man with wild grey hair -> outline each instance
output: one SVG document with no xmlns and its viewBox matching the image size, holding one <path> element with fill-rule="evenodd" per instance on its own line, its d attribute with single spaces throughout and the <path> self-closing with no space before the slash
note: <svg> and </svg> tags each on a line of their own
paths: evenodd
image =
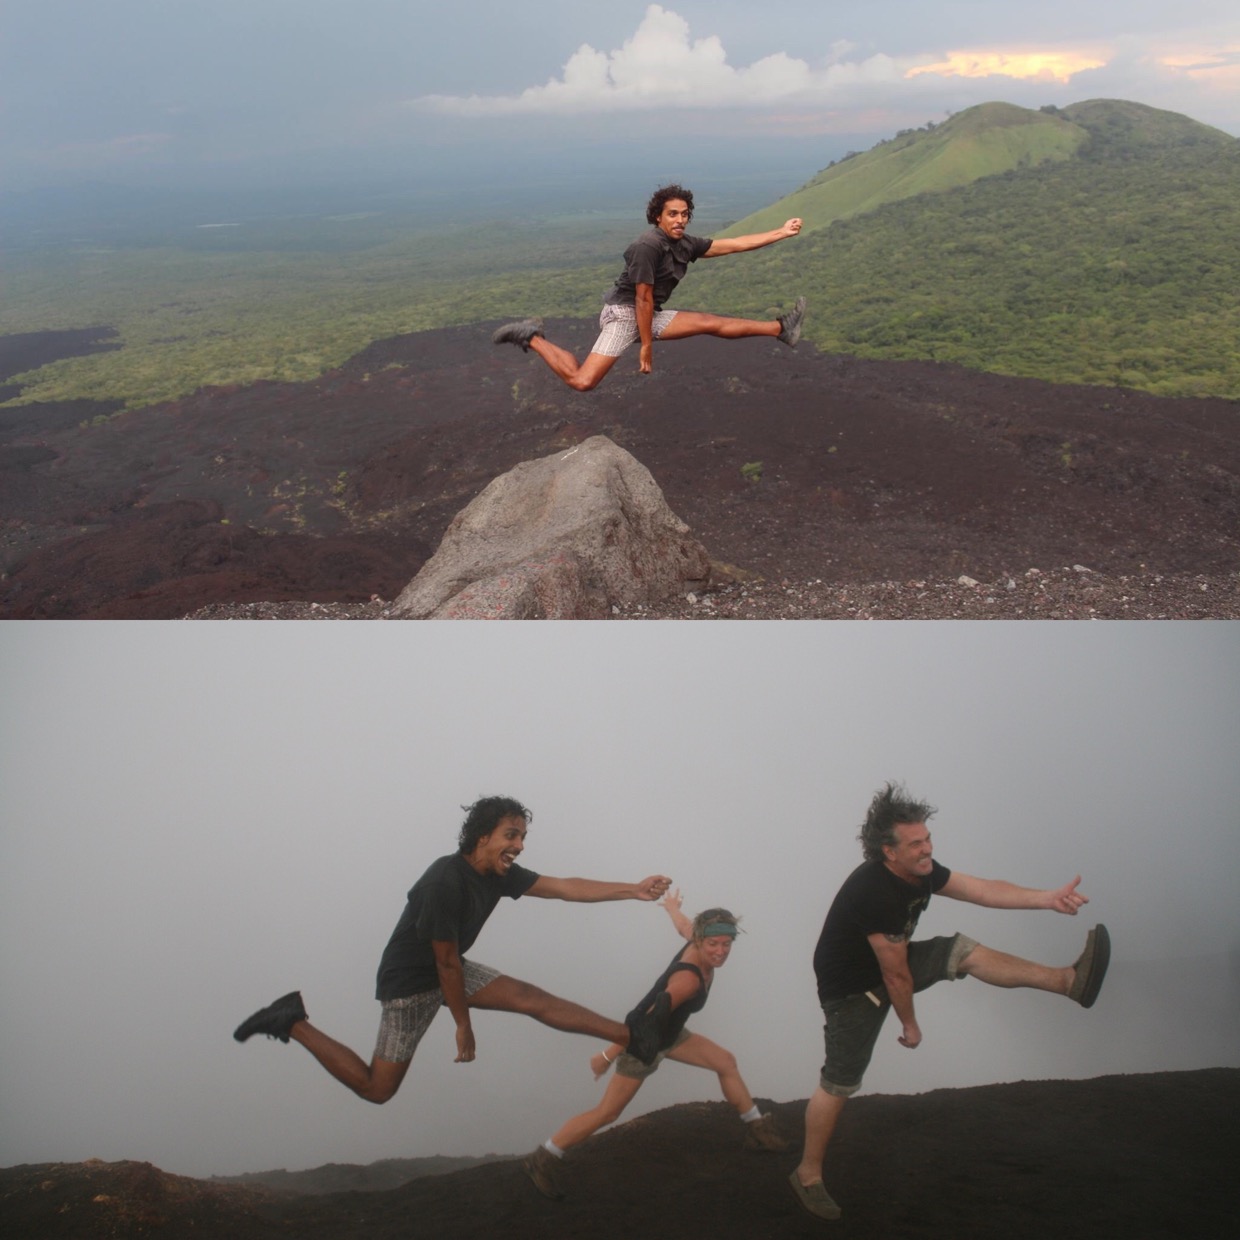
<svg viewBox="0 0 1240 1240">
<path fill-rule="evenodd" d="M 913 994 L 941 981 L 971 976 L 991 985 L 1008 988 L 1028 987 L 1062 995 L 1088 1009 L 1095 1002 L 1107 970 L 1111 946 L 1105 925 L 1097 925 L 1087 935 L 1084 951 L 1072 967 L 1045 966 L 997 951 L 961 934 L 915 941 L 911 937 L 933 893 L 995 909 L 1042 909 L 1074 916 L 1089 899 L 1078 892 L 1080 876 L 1056 889 L 1034 889 L 951 871 L 933 859 L 927 821 L 937 810 L 910 797 L 900 785 L 889 782 L 873 799 L 859 835 L 865 860 L 844 882 L 830 907 L 813 957 L 819 997 L 825 1016 L 826 1057 L 817 1088 L 807 1104 L 802 1159 L 789 1178 L 793 1191 L 806 1210 L 822 1219 L 839 1219 L 841 1210 L 827 1193 L 822 1180 L 822 1160 L 845 1102 L 860 1086 L 888 1010 L 893 1008 L 901 1024 L 900 1045 L 915 1050 L 923 1036 L 915 1014 Z"/>
</svg>

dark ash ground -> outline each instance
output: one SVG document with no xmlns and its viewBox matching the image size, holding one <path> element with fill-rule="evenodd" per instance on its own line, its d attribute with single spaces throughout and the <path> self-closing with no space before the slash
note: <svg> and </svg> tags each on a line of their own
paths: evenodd
<svg viewBox="0 0 1240 1240">
<path fill-rule="evenodd" d="M 571 394 L 533 356 L 489 344 L 490 324 L 400 337 L 377 343 L 315 382 L 205 389 L 181 401 L 125 413 L 90 402 L 0 409 L 0 611 L 12 618 L 263 618 L 379 618 L 437 545 L 449 520 L 492 478 L 520 461 L 567 449 L 592 434 L 606 433 L 650 468 L 672 506 L 721 565 L 720 589 L 620 618 L 1232 618 L 1240 616 L 1240 404 L 1219 400 L 1171 400 L 1108 388 L 1073 387 L 980 374 L 936 363 L 869 362 L 757 341 L 679 341 L 656 351 L 656 374 L 642 378 L 627 356 L 595 394 Z M 0 381 L 57 354 L 114 346 L 103 330 L 0 339 Z M 552 322 L 549 333 L 583 353 L 594 337 L 592 323 Z"/>
<path fill-rule="evenodd" d="M 813 1219 L 795 1201 L 786 1181 L 797 1155 L 756 1154 L 741 1147 L 735 1113 L 725 1104 L 682 1104 L 622 1124 L 582 1146 L 566 1164 L 568 1199 L 556 1204 L 537 1195 L 515 1161 L 493 1163 L 376 1192 L 347 1192 L 308 1197 L 170 1176 L 145 1163 L 44 1164 L 0 1170 L 0 1233 L 43 1240 L 148 1237 L 255 1240 L 292 1235 L 306 1240 L 403 1240 L 410 1236 L 454 1240 L 501 1235 L 512 1240 L 628 1240 L 635 1236 L 762 1240 L 833 1237 L 839 1240 L 1171 1240 L 1229 1240 L 1240 1232 L 1240 1202 L 1234 1189 L 1235 1117 L 1240 1101 L 1240 1069 L 1222 1069 L 996 1085 L 904 1096 L 861 1096 L 847 1107 L 828 1158 L 827 1183 L 845 1213 L 837 1223 Z M 788 1102 L 772 1107 L 786 1133 L 799 1144 L 804 1103 Z"/>
</svg>

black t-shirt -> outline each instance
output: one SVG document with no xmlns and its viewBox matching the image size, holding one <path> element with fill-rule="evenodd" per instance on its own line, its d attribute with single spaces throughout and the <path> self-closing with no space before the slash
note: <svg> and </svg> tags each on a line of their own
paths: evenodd
<svg viewBox="0 0 1240 1240">
<path fill-rule="evenodd" d="M 659 1049 L 666 1050 L 673 1044 L 686 1024 L 689 1017 L 703 1009 L 709 996 L 709 986 L 701 970 L 695 965 L 681 959 L 693 944 L 686 944 L 679 952 L 637 1006 L 635 1010 L 648 1011 L 666 989 L 673 974 L 679 971 L 689 971 L 696 975 L 701 984 L 696 993 L 678 1007 L 670 1011 L 660 1032 Z"/>
<path fill-rule="evenodd" d="M 383 953 L 377 975 L 376 997 L 381 1000 L 400 998 L 439 987 L 439 979 L 432 945 L 433 941 L 455 942 L 462 956 L 472 946 L 501 897 L 520 898 L 537 880 L 540 875 L 515 863 L 505 875 L 479 875 L 459 853 L 436 859 L 408 893 L 407 904 Z"/>
<path fill-rule="evenodd" d="M 867 936 L 878 933 L 911 938 L 932 893 L 939 891 L 950 877 L 951 871 L 934 860 L 930 875 L 914 885 L 896 876 L 882 862 L 866 861 L 851 873 L 840 888 L 829 910 L 813 957 L 820 1001 L 842 998 L 876 988 L 882 981 L 881 969 Z"/>
<path fill-rule="evenodd" d="M 635 306 L 637 284 L 652 284 L 655 309 L 660 309 L 686 273 L 688 265 L 704 255 L 713 240 L 684 234 L 679 240 L 674 240 L 655 225 L 636 239 L 624 252 L 625 268 L 604 300 L 610 304 Z"/>
</svg>

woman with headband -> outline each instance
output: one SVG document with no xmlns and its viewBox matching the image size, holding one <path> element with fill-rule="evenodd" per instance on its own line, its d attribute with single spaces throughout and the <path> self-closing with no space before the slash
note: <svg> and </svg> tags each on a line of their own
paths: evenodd
<svg viewBox="0 0 1240 1240">
<path fill-rule="evenodd" d="M 775 1129 L 772 1116 L 760 1112 L 739 1073 L 735 1057 L 729 1051 L 686 1027 L 688 1018 L 705 1007 L 715 970 L 726 962 L 739 929 L 738 918 L 723 908 L 708 909 L 691 921 L 682 911 L 679 889 L 660 902 L 687 942 L 629 1017 L 656 1023 L 659 1051 L 652 1063 L 646 1066 L 615 1043 L 592 1057 L 591 1066 L 597 1081 L 615 1064 L 616 1071 L 597 1106 L 570 1119 L 547 1141 L 523 1160 L 523 1169 L 542 1194 L 557 1201 L 563 1197 L 558 1175 L 565 1151 L 585 1140 L 598 1130 L 618 1120 L 641 1086 L 665 1058 L 714 1071 L 718 1076 L 724 1097 L 736 1108 L 744 1124 L 746 1147 L 779 1152 L 789 1147 Z"/>
</svg>

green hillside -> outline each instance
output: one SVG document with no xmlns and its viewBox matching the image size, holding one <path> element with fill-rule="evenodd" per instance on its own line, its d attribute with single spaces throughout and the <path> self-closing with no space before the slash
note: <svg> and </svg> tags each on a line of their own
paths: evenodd
<svg viewBox="0 0 1240 1240">
<path fill-rule="evenodd" d="M 864 213 L 843 210 L 828 226 L 735 263 L 706 263 L 692 290 L 693 304 L 767 315 L 803 292 L 812 305 L 806 336 L 822 348 L 868 357 L 940 359 L 986 370 L 1063 381 L 1118 384 L 1169 395 L 1240 395 L 1240 141 L 1184 117 L 1121 101 L 1088 101 L 1048 116 L 1086 134 L 1070 158 L 1024 164 L 937 193 L 898 197 Z M 906 136 L 905 154 L 934 145 L 939 131 Z M 795 195 L 773 210 L 782 222 Z"/>
<path fill-rule="evenodd" d="M 1018 168 L 1071 158 L 1089 138 L 1088 130 L 1072 120 L 1003 103 L 976 106 L 939 125 L 900 134 L 862 154 L 853 154 L 825 169 L 799 190 L 730 227 L 723 235 L 732 236 L 775 229 L 792 217 L 803 218 L 805 232 L 823 228 L 835 222 L 920 193 L 945 191 Z"/>
</svg>

